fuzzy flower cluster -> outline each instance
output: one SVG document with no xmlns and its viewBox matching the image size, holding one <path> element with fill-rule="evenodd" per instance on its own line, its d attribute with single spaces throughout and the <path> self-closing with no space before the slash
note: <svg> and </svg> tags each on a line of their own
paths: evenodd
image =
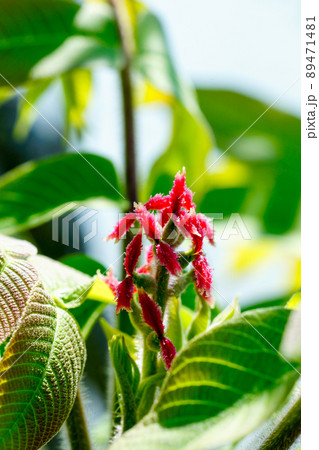
<svg viewBox="0 0 319 450">
<path fill-rule="evenodd" d="M 159 282 L 157 274 L 161 266 L 166 268 L 172 284 L 185 275 L 185 270 L 191 262 L 193 268 L 188 272 L 189 278 L 193 279 L 198 295 L 207 301 L 211 302 L 212 272 L 203 251 L 203 242 L 205 237 L 214 245 L 213 229 L 207 217 L 195 211 L 196 207 L 193 201 L 193 194 L 186 186 L 185 169 L 176 175 L 172 189 L 168 195 L 157 194 L 144 204 L 136 204 L 133 212 L 130 212 L 118 222 L 113 231 L 105 240 L 113 239 L 117 242 L 124 236 L 135 223 L 139 223 L 139 230 L 127 247 L 124 264 L 126 273 L 125 279 L 119 283 L 114 277 L 111 270 L 104 279 L 109 285 L 115 294 L 117 303 L 117 313 L 122 309 L 132 312 L 131 303 L 135 292 L 137 292 L 144 320 L 156 333 L 160 342 L 163 359 L 167 368 L 169 368 L 176 352 L 174 347 L 170 340 L 164 337 L 163 312 L 164 307 L 160 308 L 155 295 L 151 298 L 136 280 L 142 274 L 153 278 L 155 286 Z M 146 263 L 142 267 L 137 267 L 142 251 L 142 238 L 144 234 L 151 243 L 146 252 Z M 191 243 L 191 249 L 187 252 L 188 260 L 184 253 L 177 250 L 178 246 L 187 238 Z"/>
</svg>

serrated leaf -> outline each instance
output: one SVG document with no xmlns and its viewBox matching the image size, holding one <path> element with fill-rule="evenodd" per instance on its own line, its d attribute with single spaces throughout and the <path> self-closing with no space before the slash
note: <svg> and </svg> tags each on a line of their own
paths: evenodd
<svg viewBox="0 0 319 450">
<path fill-rule="evenodd" d="M 39 276 L 37 272 L 30 263 L 20 258 L 28 254 L 28 247 L 21 245 L 17 249 L 14 245 L 13 239 L 9 240 L 1 239 L 0 244 L 9 243 L 9 251 L 5 251 L 5 247 L 0 246 L 0 344 L 4 342 L 12 333 L 15 329 L 20 319 L 23 314 L 28 300 L 34 287 L 39 280 Z"/>
<path fill-rule="evenodd" d="M 240 317 L 234 318 L 208 330 L 189 343 L 175 358 L 161 390 L 159 398 L 152 412 L 139 424 L 113 444 L 112 449 L 124 449 L 129 445 L 130 450 L 151 448 L 155 450 L 183 448 L 198 450 L 207 448 L 214 449 L 222 445 L 233 443 L 256 428 L 272 414 L 286 397 L 298 376 L 297 372 L 277 353 L 290 312 L 283 308 L 266 308 L 245 313 Z"/>
<path fill-rule="evenodd" d="M 122 200 L 114 167 L 110 161 L 97 155 L 83 153 L 79 154 L 72 153 L 23 164 L 0 178 L 0 230 L 8 234 L 31 228 L 56 218 L 77 206 L 76 202 L 83 202 L 90 199 L 99 198 L 114 202 L 118 202 Z"/>
</svg>

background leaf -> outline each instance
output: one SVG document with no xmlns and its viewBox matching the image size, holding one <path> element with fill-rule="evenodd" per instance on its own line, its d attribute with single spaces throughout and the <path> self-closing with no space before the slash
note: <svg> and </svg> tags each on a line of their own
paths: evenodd
<svg viewBox="0 0 319 450">
<path fill-rule="evenodd" d="M 207 193 L 200 206 L 202 212 L 222 212 L 226 215 L 237 212 L 259 216 L 262 220 L 265 230 L 269 233 L 282 233 L 297 225 L 296 220 L 300 205 L 300 119 L 272 108 L 265 112 L 268 106 L 256 100 L 234 92 L 217 90 L 199 89 L 197 93 L 200 107 L 208 122 L 214 130 L 217 146 L 222 151 L 228 150 L 211 169 L 215 172 L 210 177 L 211 190 L 207 189 Z M 216 161 L 220 154 L 216 154 L 212 162 Z M 235 143 L 244 131 L 246 133 Z M 193 187 L 196 192 L 197 183 Z"/>
<path fill-rule="evenodd" d="M 112 201 L 120 201 L 122 197 L 120 193 L 116 174 L 111 162 L 106 159 L 96 155 L 84 153 L 80 154 L 69 154 L 27 163 L 9 172 L 0 179 L 0 193 L 1 197 L 0 212 L 0 230 L 8 234 L 31 228 L 48 221 L 65 213 L 76 206 L 73 202 L 81 202 L 94 198 L 100 198 Z"/>
<path fill-rule="evenodd" d="M 79 8 L 78 4 L 70 0 L 41 0 L 41 2 L 34 0 L 13 0 L 9 2 L 5 0 L 0 0 L 0 47 L 1 71 L 4 77 L 8 79 L 12 84 L 21 84 L 26 80 L 32 67 L 42 58 L 56 49 L 68 37 L 76 31 L 73 25 L 73 20 Z M 0 86 L 7 83 L 0 77 Z"/>
</svg>

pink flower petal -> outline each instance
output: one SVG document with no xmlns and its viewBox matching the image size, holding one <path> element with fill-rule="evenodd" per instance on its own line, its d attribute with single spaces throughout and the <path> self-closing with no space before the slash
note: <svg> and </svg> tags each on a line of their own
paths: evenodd
<svg viewBox="0 0 319 450">
<path fill-rule="evenodd" d="M 172 275 L 178 275 L 181 271 L 182 273 L 182 269 L 178 260 L 177 255 L 173 250 L 166 242 L 160 241 L 158 245 L 156 245 L 156 253 L 159 261 L 162 266 L 163 264 Z"/>
</svg>

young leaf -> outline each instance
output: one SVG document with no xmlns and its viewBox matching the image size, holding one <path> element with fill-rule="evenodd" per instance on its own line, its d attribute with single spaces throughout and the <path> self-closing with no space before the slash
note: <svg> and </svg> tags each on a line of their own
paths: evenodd
<svg viewBox="0 0 319 450">
<path fill-rule="evenodd" d="M 190 340 L 197 335 L 204 332 L 207 328 L 209 323 L 210 317 L 211 308 L 210 307 L 206 300 L 198 296 L 198 300 L 199 308 L 190 325 L 187 334 L 187 339 Z"/>
<path fill-rule="evenodd" d="M 128 448 L 135 450 L 143 446 L 157 450 L 164 448 L 177 448 L 200 449 L 217 447 L 235 442 L 259 426 L 277 409 L 290 391 L 298 375 L 292 366 L 277 353 L 290 312 L 283 308 L 267 308 L 248 312 L 239 317 L 229 320 L 211 328 L 191 341 L 176 357 L 162 387 L 159 398 L 152 412 L 140 423 L 114 443 L 112 449 L 121 449 Z"/>
</svg>

